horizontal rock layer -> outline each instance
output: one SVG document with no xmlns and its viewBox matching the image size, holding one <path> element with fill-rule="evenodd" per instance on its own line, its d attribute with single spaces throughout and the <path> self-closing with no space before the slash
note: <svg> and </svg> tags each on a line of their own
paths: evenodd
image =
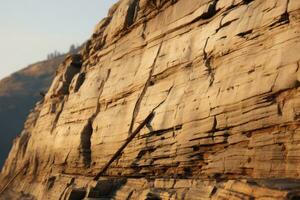
<svg viewBox="0 0 300 200">
<path fill-rule="evenodd" d="M 80 54 L 68 57 L 61 65 L 47 94 L 27 120 L 25 130 L 16 142 L 2 171 L 3 182 L 11 181 L 4 193 L 22 192 L 38 199 L 81 199 L 85 197 L 99 198 L 104 196 L 119 199 L 259 199 L 280 199 L 297 198 L 300 159 L 299 155 L 300 135 L 300 95 L 299 91 L 300 75 L 299 65 L 300 37 L 300 3 L 296 0 L 188 0 L 156 0 L 121 0 L 110 9 L 108 16 L 96 26 L 94 34 Z M 123 152 L 103 174 L 108 177 L 95 182 L 91 181 L 151 111 L 155 114 L 153 118 L 128 145 Z"/>
</svg>

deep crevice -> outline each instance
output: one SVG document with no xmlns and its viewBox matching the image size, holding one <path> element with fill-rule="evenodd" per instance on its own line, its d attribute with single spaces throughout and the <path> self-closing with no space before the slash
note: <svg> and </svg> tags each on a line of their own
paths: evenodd
<svg viewBox="0 0 300 200">
<path fill-rule="evenodd" d="M 92 115 L 87 121 L 87 123 L 80 134 L 80 149 L 79 149 L 82 160 L 85 167 L 90 167 L 91 163 L 91 139 L 93 132 L 93 128 L 92 126 L 95 119 L 100 111 L 100 103 L 99 103 L 102 93 L 104 89 L 104 86 L 108 79 L 110 75 L 111 69 L 108 69 L 107 74 L 105 80 L 102 80 L 100 87 L 98 99 L 97 97 L 97 103 L 95 112 Z"/>
<path fill-rule="evenodd" d="M 217 128 L 218 124 L 216 116 L 214 116 L 214 119 L 212 128 L 211 132 L 214 132 L 218 131 Z"/>
<path fill-rule="evenodd" d="M 214 0 L 211 4 L 209 4 L 207 12 L 203 13 L 200 18 L 203 19 L 209 19 L 213 17 L 218 11 L 217 9 L 216 11 L 216 7 L 218 0 Z"/>
<path fill-rule="evenodd" d="M 206 41 L 205 45 L 203 49 L 204 63 L 204 64 L 206 67 L 206 72 L 207 70 L 209 77 L 210 75 L 210 79 L 209 86 L 212 86 L 213 83 L 215 78 L 215 72 L 213 66 L 211 65 L 211 61 L 212 57 L 208 55 L 207 51 L 206 53 L 206 48 L 209 40 L 210 38 L 208 37 Z"/>
<path fill-rule="evenodd" d="M 74 91 L 75 93 L 78 92 L 85 80 L 85 73 L 80 73 L 78 77 L 78 79 L 75 85 Z"/>
<path fill-rule="evenodd" d="M 244 4 L 249 4 L 255 0 L 243 0 Z"/>
<path fill-rule="evenodd" d="M 288 24 L 290 22 L 289 18 L 289 14 L 290 13 L 286 12 L 282 14 L 279 19 L 271 24 L 270 27 L 274 27 L 279 26 L 286 24 Z"/>
<path fill-rule="evenodd" d="M 89 119 L 88 122 L 83 129 L 80 135 L 80 156 L 81 154 L 83 161 L 83 165 L 84 163 L 85 167 L 89 167 L 91 162 L 91 138 L 93 130 L 92 125 L 91 119 Z"/>
<path fill-rule="evenodd" d="M 282 111 L 282 107 L 279 102 L 278 104 L 277 102 L 277 113 L 280 117 L 281 116 L 283 115 Z"/>
<path fill-rule="evenodd" d="M 49 178 L 48 177 L 47 184 L 47 190 L 49 190 L 53 188 L 56 178 L 57 177 L 53 176 Z"/>
<path fill-rule="evenodd" d="M 134 22 L 137 16 L 138 8 L 139 5 L 138 4 L 139 0 L 134 0 L 129 6 L 127 13 L 126 19 L 125 24 L 126 22 L 126 27 L 130 27 Z"/>
</svg>

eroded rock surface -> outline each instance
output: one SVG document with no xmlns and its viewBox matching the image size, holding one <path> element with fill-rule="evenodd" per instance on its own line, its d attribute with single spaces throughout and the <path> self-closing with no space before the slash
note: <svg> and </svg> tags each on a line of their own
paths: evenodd
<svg viewBox="0 0 300 200">
<path fill-rule="evenodd" d="M 79 55 L 70 56 L 59 67 L 56 77 L 43 102 L 39 103 L 28 119 L 24 131 L 16 142 L 2 171 L 2 186 L 11 181 L 2 195 L 11 195 L 15 192 L 26 194 L 31 198 L 42 199 L 81 199 L 86 198 L 139 199 L 299 199 L 300 161 L 299 151 L 300 143 L 300 95 L 299 91 L 300 75 L 300 4 L 298 0 L 155 0 L 121 0 L 109 10 L 109 15 L 98 24 L 92 37 Z M 156 115 L 130 143 L 99 180 L 93 181 L 94 177 L 152 110 Z"/>
<path fill-rule="evenodd" d="M 64 56 L 60 56 L 49 60 L 42 61 L 31 65 L 1 80 L 0 81 L 0 151 L 0 167 L 1 169 L 5 161 L 12 146 L 13 140 L 22 131 L 24 122 L 31 109 L 35 107 L 36 102 L 41 99 L 43 94 L 47 91 L 51 83 L 58 65 L 64 60 Z"/>
</svg>

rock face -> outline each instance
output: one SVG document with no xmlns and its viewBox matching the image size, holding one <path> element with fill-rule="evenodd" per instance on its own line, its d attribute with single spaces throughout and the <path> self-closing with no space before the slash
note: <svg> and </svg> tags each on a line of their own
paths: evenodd
<svg viewBox="0 0 300 200">
<path fill-rule="evenodd" d="M 36 102 L 41 99 L 41 95 L 39 93 L 43 91 L 46 92 L 50 85 L 53 78 L 58 65 L 63 61 L 63 56 L 62 56 L 49 60 L 40 62 L 30 65 L 24 69 L 23 69 L 0 81 L 0 121 L 1 126 L 0 131 L 0 167 L 2 168 L 4 162 L 8 155 L 9 151 L 12 147 L 13 139 L 20 133 L 23 128 L 24 121 L 32 108 L 34 108 Z"/>
<path fill-rule="evenodd" d="M 92 37 L 79 55 L 69 56 L 59 67 L 55 78 L 43 101 L 38 104 L 25 123 L 25 128 L 13 147 L 2 171 L 2 198 L 24 195 L 29 199 L 80 199 L 87 198 L 142 199 L 299 199 L 300 177 L 300 127 L 300 95 L 299 91 L 300 75 L 300 2 L 296 0 L 213 0 L 120 0 L 109 12 L 108 16 L 98 24 Z M 97 181 L 93 179 L 152 111 L 154 116 L 102 175 Z"/>
</svg>

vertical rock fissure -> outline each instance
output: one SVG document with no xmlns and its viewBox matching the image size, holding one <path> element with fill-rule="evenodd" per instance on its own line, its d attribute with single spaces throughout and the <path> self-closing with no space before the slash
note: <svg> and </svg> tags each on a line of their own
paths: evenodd
<svg viewBox="0 0 300 200">
<path fill-rule="evenodd" d="M 208 55 L 207 51 L 206 53 L 206 47 L 207 49 L 208 42 L 210 38 L 208 37 L 206 40 L 203 50 L 204 64 L 206 67 L 206 72 L 207 70 L 209 77 L 210 75 L 210 81 L 209 86 L 212 86 L 213 83 L 215 78 L 215 72 L 213 66 L 211 65 L 211 61 L 212 57 Z"/>
<path fill-rule="evenodd" d="M 289 12 L 288 12 L 290 0 L 287 0 L 285 13 L 288 19 L 288 22 L 290 22 L 290 17 L 289 19 L 290 15 L 289 17 Z"/>
<path fill-rule="evenodd" d="M 105 84 L 107 81 L 110 75 L 111 69 L 108 69 L 107 74 L 105 80 L 102 80 L 99 91 L 99 95 L 97 99 L 97 103 L 95 111 L 87 121 L 87 122 L 82 131 L 80 135 L 80 143 L 81 141 L 80 148 L 80 155 L 82 156 L 82 160 L 85 167 L 90 167 L 91 163 L 91 139 L 93 132 L 93 126 L 92 128 L 93 123 L 100 111 L 100 99 L 102 95 L 104 88 Z"/>
<path fill-rule="evenodd" d="M 147 26 L 146 20 L 145 22 L 144 20 L 143 24 L 141 37 L 145 40 L 146 38 L 146 34 L 145 33 Z"/>
<path fill-rule="evenodd" d="M 126 23 L 125 27 L 130 27 L 134 22 L 137 16 L 138 8 L 138 2 L 140 1 L 136 0 L 133 0 L 133 1 L 129 6 L 127 14 L 125 23 Z"/>
<path fill-rule="evenodd" d="M 81 141 L 80 148 L 80 155 L 82 156 L 82 160 L 85 167 L 89 167 L 91 162 L 91 141 L 90 141 L 92 134 L 93 130 L 92 125 L 93 115 L 90 119 L 89 117 L 87 124 L 84 127 L 80 135 L 80 143 Z"/>
<path fill-rule="evenodd" d="M 78 92 L 85 80 L 85 73 L 80 73 L 78 77 L 78 79 L 74 87 L 74 91 L 75 93 Z"/>
<path fill-rule="evenodd" d="M 159 54 L 160 54 L 163 42 L 163 41 L 161 42 L 154 60 L 150 70 L 148 78 L 135 104 L 135 106 L 132 114 L 132 118 L 128 132 L 129 136 L 132 132 L 135 121 L 136 118 L 140 109 L 140 107 L 142 100 L 146 93 L 149 86 L 150 85 L 154 70 Z"/>
</svg>

